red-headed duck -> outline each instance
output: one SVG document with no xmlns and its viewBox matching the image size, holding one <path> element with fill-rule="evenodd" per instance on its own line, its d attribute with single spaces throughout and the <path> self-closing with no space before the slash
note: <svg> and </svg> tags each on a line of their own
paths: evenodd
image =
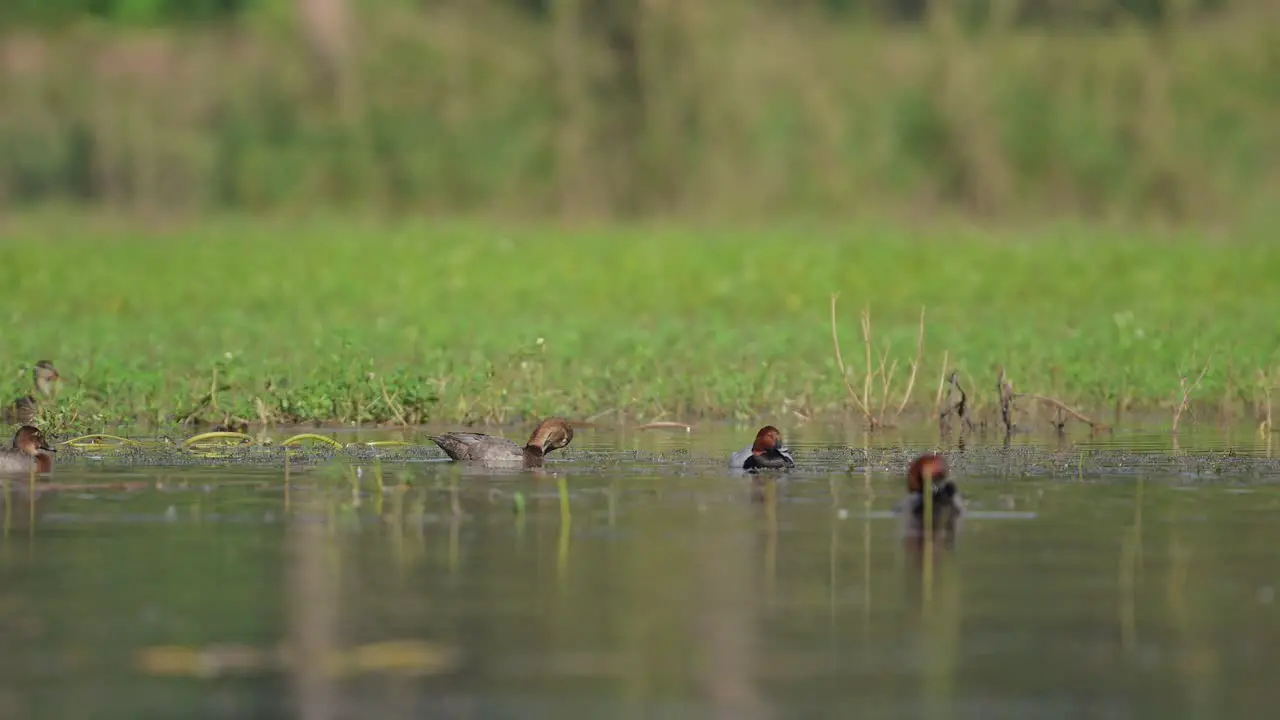
<svg viewBox="0 0 1280 720">
<path fill-rule="evenodd" d="M 793 457 L 783 443 L 780 431 L 771 424 L 759 429 L 753 444 L 733 454 L 730 463 L 733 468 L 749 470 L 794 468 L 795 464 Z"/>
<path fill-rule="evenodd" d="M 53 460 L 50 454 L 57 451 L 49 446 L 40 430 L 30 425 L 24 425 L 16 432 L 10 449 L 0 450 L 0 472 L 11 473 L 21 472 L 28 473 L 34 468 L 37 473 L 46 473 L 52 470 Z"/>
<path fill-rule="evenodd" d="M 6 421 L 28 424 L 35 418 L 40 400 L 51 398 L 54 393 L 57 383 L 62 378 L 50 360 L 41 360 L 32 367 L 32 379 L 37 395 L 29 395 L 16 399 L 6 411 L 5 416 Z"/>
<path fill-rule="evenodd" d="M 480 433 L 454 432 L 430 437 L 454 461 L 477 463 L 487 467 L 524 468 L 541 467 L 547 453 L 568 446 L 573 438 L 573 429 L 565 419 L 557 417 L 544 419 L 536 428 L 523 448 L 510 440 Z"/>
<path fill-rule="evenodd" d="M 908 468 L 907 477 L 908 497 L 905 502 L 912 518 L 918 522 L 923 522 L 926 501 L 932 505 L 933 521 L 934 528 L 951 527 L 964 508 L 956 484 L 948 479 L 948 466 L 944 457 L 935 453 L 925 453 L 915 459 Z"/>
</svg>

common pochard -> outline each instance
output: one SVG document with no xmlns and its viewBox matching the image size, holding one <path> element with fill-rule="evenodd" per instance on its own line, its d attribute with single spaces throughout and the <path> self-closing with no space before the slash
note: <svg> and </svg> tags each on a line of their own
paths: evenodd
<svg viewBox="0 0 1280 720">
<path fill-rule="evenodd" d="M 784 445 L 779 430 L 770 424 L 759 430 L 753 444 L 733 454 L 730 461 L 731 467 L 748 470 L 794 468 L 795 462 L 790 452 Z"/>
<path fill-rule="evenodd" d="M 956 484 L 948 478 L 948 466 L 944 456 L 934 453 L 925 453 L 915 459 L 908 468 L 907 475 L 908 498 L 904 501 L 905 509 L 918 526 L 923 523 L 926 503 L 932 504 L 933 529 L 951 528 L 964 509 Z"/>
</svg>

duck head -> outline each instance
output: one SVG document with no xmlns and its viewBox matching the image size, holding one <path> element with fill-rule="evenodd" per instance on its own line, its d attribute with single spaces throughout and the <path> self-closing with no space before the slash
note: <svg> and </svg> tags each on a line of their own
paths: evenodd
<svg viewBox="0 0 1280 720">
<path fill-rule="evenodd" d="M 41 360 L 34 365 L 32 371 L 33 381 L 38 391 L 42 396 L 47 397 L 52 395 L 56 384 L 61 379 L 59 374 L 50 360 Z"/>
<path fill-rule="evenodd" d="M 41 431 L 34 426 L 24 425 L 18 429 L 13 440 L 13 448 L 34 457 L 42 452 L 56 452 L 56 450 L 48 445 Z"/>
<path fill-rule="evenodd" d="M 780 431 L 772 425 L 766 425 L 759 430 L 751 449 L 752 455 L 758 456 L 767 455 L 781 456 L 788 467 L 794 467 L 794 460 L 788 448 L 784 445 Z"/>
<path fill-rule="evenodd" d="M 925 453 L 915 459 L 909 467 L 907 475 L 907 488 L 909 493 L 923 495 L 927 483 L 931 495 L 937 500 L 948 500 L 955 496 L 956 490 L 955 484 L 947 479 L 948 467 L 944 457 L 935 453 Z"/>
<path fill-rule="evenodd" d="M 525 448 L 535 449 L 542 455 L 569 445 L 574 436 L 573 429 L 565 419 L 558 417 L 552 417 L 544 420 L 534 429 Z"/>
</svg>

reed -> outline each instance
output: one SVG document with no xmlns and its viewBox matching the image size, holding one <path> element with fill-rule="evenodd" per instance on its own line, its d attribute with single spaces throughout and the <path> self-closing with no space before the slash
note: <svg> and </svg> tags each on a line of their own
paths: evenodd
<svg viewBox="0 0 1280 720">
<path fill-rule="evenodd" d="M 920 24 L 882 23 L 857 14 L 835 16 L 759 0 L 614 4 L 635 11 L 606 17 L 595 2 L 557 2 L 545 18 L 500 1 L 347 3 L 297 2 L 301 12 L 247 11 L 233 25 L 192 22 L 152 26 L 73 22 L 0 32 L 0 208 L 55 203 L 102 207 L 153 217 L 214 210 L 300 212 L 319 205 L 377 212 L 590 218 L 957 214 L 983 218 L 1090 217 L 1214 221 L 1269 214 L 1280 186 L 1280 139 L 1274 131 L 1278 100 L 1280 28 L 1272 2 L 1239 0 L 1208 16 L 1171 14 L 1155 26 L 1119 19 L 1105 26 L 1019 24 L 1017 14 L 994 14 L 981 23 L 939 10 Z"/>
</svg>

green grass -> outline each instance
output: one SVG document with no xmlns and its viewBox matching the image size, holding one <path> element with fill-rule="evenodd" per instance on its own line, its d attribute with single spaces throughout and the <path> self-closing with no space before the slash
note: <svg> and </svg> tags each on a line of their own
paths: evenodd
<svg viewBox="0 0 1280 720">
<path fill-rule="evenodd" d="M 853 412 L 834 363 L 829 322 L 829 294 L 839 291 L 844 358 L 851 369 L 863 366 L 858 310 L 871 307 L 877 352 L 887 344 L 899 364 L 896 387 L 902 389 L 914 348 L 920 307 L 927 308 L 924 359 L 910 410 L 931 410 L 945 350 L 974 399 L 989 404 L 997 365 L 1005 365 L 1019 390 L 1046 393 L 1107 414 L 1121 401 L 1132 408 L 1161 409 L 1173 402 L 1180 375 L 1195 376 L 1207 358 L 1213 361 L 1195 398 L 1247 414 L 1259 387 L 1254 373 L 1279 366 L 1280 255 L 1267 232 L 1224 237 L 1064 226 L 1030 233 L 943 227 L 915 231 L 885 225 L 792 226 L 746 231 L 638 227 L 588 230 L 419 222 L 392 225 L 353 220 L 223 221 L 150 233 L 48 216 L 15 220 L 0 230 L 0 275 L 7 290 L 0 350 L 4 398 L 27 390 L 29 363 L 52 358 L 66 378 L 56 407 L 42 408 L 44 423 L 92 431 L 123 423 L 167 424 L 197 405 L 215 381 L 223 388 L 200 414 L 204 420 L 337 421 L 507 422 L 556 413 L 579 419 L 616 409 L 635 419 L 782 418 Z"/>
</svg>

